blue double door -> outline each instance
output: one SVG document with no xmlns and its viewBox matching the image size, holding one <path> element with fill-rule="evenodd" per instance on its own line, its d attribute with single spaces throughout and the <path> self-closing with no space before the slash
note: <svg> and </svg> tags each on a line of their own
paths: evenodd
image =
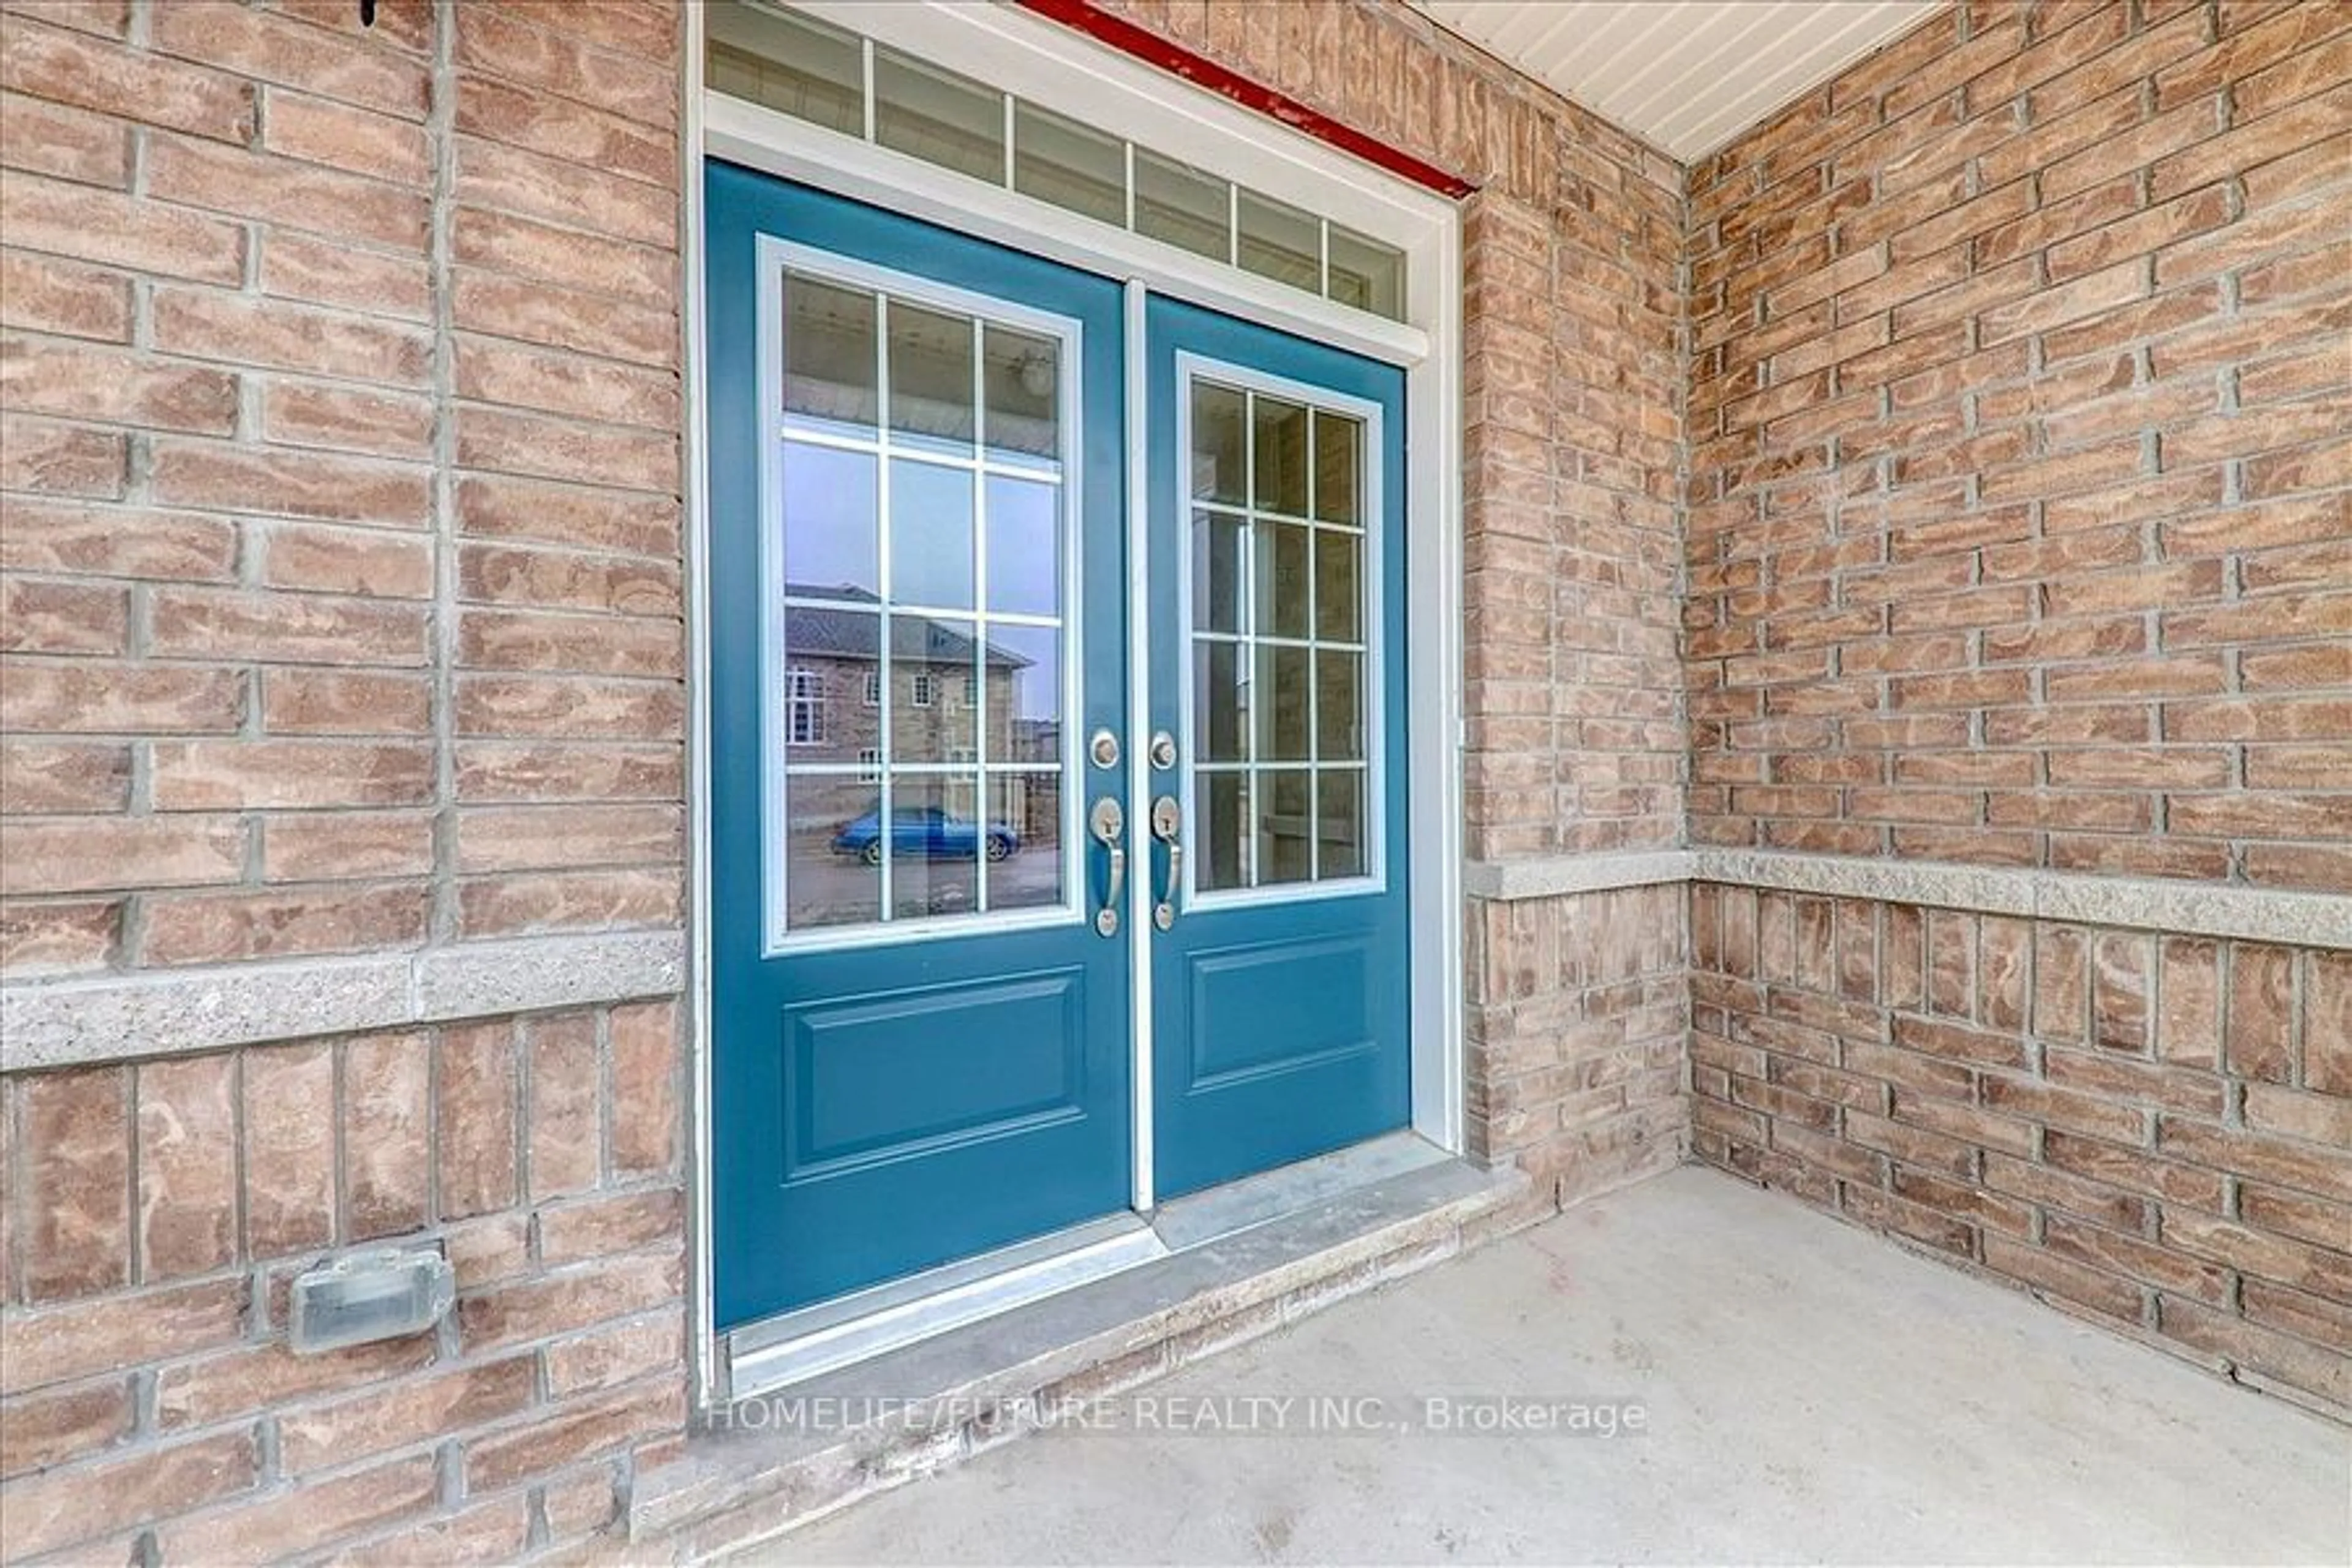
<svg viewBox="0 0 2352 1568">
<path fill-rule="evenodd" d="M 709 342 L 714 1253 L 718 1321 L 731 1328 L 1334 1149 L 1406 1124 L 1409 1113 L 1402 574 L 1402 374 L 1393 367 L 1154 295 L 1142 297 L 1139 342 L 1120 283 L 758 174 L 714 163 L 707 188 Z"/>
</svg>

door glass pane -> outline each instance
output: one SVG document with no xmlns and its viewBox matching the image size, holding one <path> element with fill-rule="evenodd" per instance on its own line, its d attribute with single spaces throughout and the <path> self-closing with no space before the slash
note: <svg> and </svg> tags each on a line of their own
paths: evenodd
<svg viewBox="0 0 2352 1568">
<path fill-rule="evenodd" d="M 1364 756 L 1361 677 L 1362 657 L 1356 653 L 1318 648 L 1315 653 L 1316 757 L 1322 762 L 1362 760 Z"/>
<path fill-rule="evenodd" d="M 1257 830 L 1258 881 L 1260 885 L 1309 880 L 1312 876 L 1311 773 L 1306 770 L 1284 770 L 1258 773 Z"/>
<path fill-rule="evenodd" d="M 891 616 L 892 638 L 889 679 L 891 708 L 889 762 L 894 764 L 952 763 L 969 765 L 979 761 L 976 692 L 976 626 L 972 621 L 900 614 Z"/>
<path fill-rule="evenodd" d="M 1260 645 L 1256 650 L 1257 761 L 1306 761 L 1313 756 L 1309 707 L 1309 652 L 1303 648 Z"/>
<path fill-rule="evenodd" d="M 883 849 L 879 831 L 877 784 L 851 776 L 808 775 L 793 777 L 787 794 L 784 881 L 787 925 L 793 929 L 870 923 L 879 917 Z"/>
<path fill-rule="evenodd" d="M 1014 186 L 1018 192 L 1123 227 L 1126 218 L 1124 144 L 1119 139 L 1024 101 L 1015 100 Z"/>
<path fill-rule="evenodd" d="M 1360 770 L 1325 770 L 1318 775 L 1318 877 L 1328 879 L 1362 875 L 1365 868 L 1362 798 L 1364 774 Z"/>
<path fill-rule="evenodd" d="M 890 466 L 891 562 L 890 597 L 894 603 L 965 611 L 974 607 L 974 555 L 973 470 L 908 459 L 894 459 Z"/>
<path fill-rule="evenodd" d="M 1186 748 L 1201 768 L 1192 791 L 1204 844 L 1199 890 L 1265 886 L 1364 876 L 1371 857 L 1367 816 L 1379 782 L 1370 772 L 1373 695 L 1369 687 L 1367 584 L 1361 480 L 1371 428 L 1364 417 L 1200 378 L 1190 387 L 1193 490 L 1229 493 L 1235 445 L 1249 479 L 1245 506 L 1193 507 L 1190 552 L 1192 700 Z"/>
<path fill-rule="evenodd" d="M 909 305 L 893 304 L 888 316 L 890 397 L 890 422 L 895 440 L 903 447 L 967 458 L 972 456 L 977 433 L 974 396 L 972 321 Z"/>
<path fill-rule="evenodd" d="M 1197 876 L 1198 886 L 1204 890 L 1246 888 L 1251 885 L 1250 866 L 1253 830 L 1249 816 L 1249 778 L 1245 773 L 1220 772 L 1200 774 L 1197 795 L 1201 805 L 1201 856 Z"/>
<path fill-rule="evenodd" d="M 978 818 L 979 780 L 978 773 L 911 773 L 892 770 L 890 859 L 892 913 L 901 919 L 971 913 L 978 909 L 979 868 L 984 839 Z"/>
<path fill-rule="evenodd" d="M 986 458 L 992 462 L 1050 468 L 1057 468 L 1060 447 L 1061 345 L 1053 338 L 992 325 L 983 333 Z"/>
<path fill-rule="evenodd" d="M 879 598 L 878 462 L 874 455 L 786 439 L 782 447 L 784 573 L 787 594 L 814 593 L 863 597 L 869 605 Z"/>
<path fill-rule="evenodd" d="M 1195 499 L 1238 506 L 1247 505 L 1247 403 L 1243 392 L 1205 383 L 1195 383 L 1192 401 L 1192 492 Z"/>
<path fill-rule="evenodd" d="M 1244 629 L 1244 598 L 1247 575 L 1243 555 L 1244 524 L 1238 516 L 1197 510 L 1193 515 L 1193 593 L 1192 623 L 1195 629 L 1236 634 Z"/>
<path fill-rule="evenodd" d="M 790 604 L 783 615 L 784 668 L 778 690 L 780 710 L 775 718 L 787 764 L 794 768 L 854 763 L 861 748 L 876 745 L 877 715 L 866 703 L 871 678 L 877 672 L 882 618 L 866 601 L 813 595 Z"/>
<path fill-rule="evenodd" d="M 1003 93 L 877 46 L 875 52 L 876 141 L 880 144 L 1001 186 L 1004 182 Z"/>
<path fill-rule="evenodd" d="M 1339 302 L 1394 320 L 1403 320 L 1404 258 L 1401 252 L 1332 224 L 1328 228 L 1329 278 L 1328 297 Z"/>
<path fill-rule="evenodd" d="M 1254 506 L 1258 510 L 1298 517 L 1307 516 L 1307 411 L 1302 405 L 1256 395 L 1251 399 L 1254 406 Z"/>
<path fill-rule="evenodd" d="M 992 626 L 985 650 L 986 676 L 982 697 L 985 711 L 986 756 L 990 762 L 1052 763 L 1061 756 L 1062 667 L 1059 632 L 1056 628 L 999 625 Z"/>
<path fill-rule="evenodd" d="M 1247 645 L 1230 642 L 1202 642 L 1195 648 L 1195 739 L 1192 752 L 1203 762 L 1244 762 L 1249 758 L 1249 688 L 1245 685 Z"/>
<path fill-rule="evenodd" d="M 1328 527 L 1316 530 L 1316 636 L 1322 640 L 1353 643 L 1360 640 L 1360 535 Z"/>
<path fill-rule="evenodd" d="M 788 329 L 773 351 L 785 384 L 785 428 L 771 504 L 781 558 L 782 597 L 772 620 L 782 655 L 765 679 L 772 788 L 782 790 L 785 831 L 770 870 L 783 931 L 1063 907 L 1074 886 L 1076 848 L 1061 820 L 1061 781 L 1069 763 L 1065 686 L 1074 626 L 1066 592 L 1070 521 L 1063 414 L 1066 357 L 1061 338 L 787 271 Z"/>
<path fill-rule="evenodd" d="M 1360 471 L 1363 426 L 1360 420 L 1318 410 L 1314 413 L 1315 493 L 1314 515 L 1324 521 L 1352 524 L 1360 522 Z"/>
<path fill-rule="evenodd" d="M 784 281 L 784 355 L 783 400 L 786 426 L 846 437 L 870 437 L 877 416 L 877 301 L 875 294 L 789 273 Z"/>
<path fill-rule="evenodd" d="M 1063 492 L 1057 484 L 992 475 L 986 479 L 987 608 L 1001 613 L 1055 616 L 1059 612 L 1063 574 L 1059 510 Z"/>
<path fill-rule="evenodd" d="M 992 910 L 1050 907 L 1063 903 L 1062 802 L 1059 773 L 1049 770 L 991 774 L 988 784 L 991 803 L 986 874 L 988 906 Z"/>
<path fill-rule="evenodd" d="M 1256 550 L 1255 584 L 1255 631 L 1261 636 L 1304 639 L 1310 635 L 1310 529 L 1302 525 L 1261 520 L 1252 529 Z"/>
</svg>

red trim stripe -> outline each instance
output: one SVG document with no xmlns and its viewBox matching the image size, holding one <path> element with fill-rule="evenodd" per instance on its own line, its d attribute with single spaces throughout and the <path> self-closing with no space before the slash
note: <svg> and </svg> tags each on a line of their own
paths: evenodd
<svg viewBox="0 0 2352 1568">
<path fill-rule="evenodd" d="M 1094 0 L 1015 0 L 1022 7 L 1082 32 L 1115 49 L 1172 73 L 1417 184 L 1455 200 L 1470 195 L 1476 187 L 1458 176 L 1329 117 L 1290 96 L 1253 80 L 1212 59 L 1101 8 Z"/>
</svg>

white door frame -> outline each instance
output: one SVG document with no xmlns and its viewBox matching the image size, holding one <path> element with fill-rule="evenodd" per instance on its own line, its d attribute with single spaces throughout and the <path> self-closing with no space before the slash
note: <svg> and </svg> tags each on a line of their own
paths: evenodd
<svg viewBox="0 0 2352 1568">
<path fill-rule="evenodd" d="M 703 162 L 716 156 L 1051 258 L 1128 283 L 1129 432 L 1142 430 L 1141 302 L 1149 289 L 1400 365 L 1406 374 L 1407 747 L 1391 763 L 1409 768 L 1412 1127 L 1421 1137 L 1454 1153 L 1464 1148 L 1461 947 L 1461 272 L 1459 209 L 1451 202 L 1079 34 L 1012 7 L 925 0 L 793 0 L 794 8 L 1190 163 L 1400 248 L 1406 256 L 1405 321 L 1391 322 L 835 132 L 703 88 L 704 7 L 687 6 L 682 123 L 687 527 L 690 708 L 688 751 L 692 1237 L 689 1285 L 693 1401 L 702 1410 L 721 1394 L 711 1283 L 709 814 L 708 413 Z M 1134 538 L 1144 512 L 1139 464 L 1129 463 L 1132 643 L 1129 742 L 1142 720 L 1143 558 Z M 1126 918 L 1136 946 L 1136 1040 L 1148 1048 L 1147 878 L 1134 878 Z M 1137 1063 L 1136 1203 L 1150 1205 L 1150 1061 Z M 1135 767 L 1129 821 L 1148 821 L 1149 770 Z"/>
</svg>

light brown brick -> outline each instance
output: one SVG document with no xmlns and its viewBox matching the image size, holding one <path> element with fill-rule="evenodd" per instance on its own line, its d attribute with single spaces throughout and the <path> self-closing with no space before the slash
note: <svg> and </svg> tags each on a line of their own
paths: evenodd
<svg viewBox="0 0 2352 1568">
<path fill-rule="evenodd" d="M 293 1410 L 279 1417 L 281 1464 L 296 1476 L 500 1420 L 527 1407 L 535 1399 L 536 1370 L 530 1356 L 513 1356 L 460 1367 L 447 1372 L 390 1382 L 355 1394 Z"/>
<path fill-rule="evenodd" d="M 520 1148 L 518 1133 L 519 1057 L 513 1024 L 501 1021 L 443 1029 L 436 1040 L 436 1142 L 439 1202 L 444 1218 L 495 1212 L 514 1203 L 518 1191 Z"/>
<path fill-rule="evenodd" d="M 310 887 L 246 892 L 222 891 L 152 900 L 141 954 L 146 963 L 158 966 L 219 963 L 412 947 L 421 944 L 425 933 L 427 895 L 422 887 L 398 884 L 357 887 L 326 883 Z"/>
<path fill-rule="evenodd" d="M 675 1002 L 651 1002 L 615 1007 L 609 1016 L 612 1086 L 611 1142 L 614 1167 L 622 1173 L 675 1170 L 677 1166 L 680 1114 L 677 1093 L 678 1011 Z"/>
<path fill-rule="evenodd" d="M 428 747 L 404 743 L 362 744 L 335 742 L 223 741 L 154 743 L 150 749 L 152 801 L 158 811 L 196 811 L 268 807 L 385 806 L 423 804 L 432 796 L 434 759 Z"/>
<path fill-rule="evenodd" d="M 102 1452 L 129 1435 L 133 1424 L 132 1389 L 129 1380 L 114 1377 L 0 1401 L 0 1476 L 12 1477 Z"/>
<path fill-rule="evenodd" d="M 0 1357 L 8 1365 L 11 1394 L 236 1342 L 240 1333 L 247 1290 L 244 1277 L 194 1281 L 152 1291 L 104 1295 L 52 1308 L 0 1314 Z"/>
<path fill-rule="evenodd" d="M 602 1168 L 602 1068 L 597 1021 L 593 1014 L 578 1013 L 532 1020 L 525 1028 L 528 1048 L 528 1138 L 529 1191 L 535 1201 L 594 1186 Z"/>
<path fill-rule="evenodd" d="M 177 588 L 158 590 L 151 605 L 152 651 L 178 658 L 338 665 L 420 666 L 426 662 L 426 611 L 410 604 L 234 589 Z"/>
<path fill-rule="evenodd" d="M 330 1047 L 274 1047 L 248 1052 L 243 1057 L 244 1146 L 242 1167 L 246 1247 L 257 1259 L 326 1245 L 336 1237 L 334 1187 L 335 1066 Z"/>
<path fill-rule="evenodd" d="M 163 1447 L 138 1448 L 96 1466 L 67 1468 L 12 1481 L 10 1507 L 0 1517 L 0 1546 L 16 1559 L 65 1547 L 104 1532 L 174 1516 L 192 1508 L 253 1488 L 259 1477 L 259 1458 L 251 1434 L 240 1430 Z"/>
<path fill-rule="evenodd" d="M 61 816 L 17 820 L 9 828 L 9 854 L 0 864 L 0 890 L 11 895 L 190 886 L 236 881 L 242 874 L 246 838 L 244 830 L 234 819 L 215 817 L 153 818 L 101 816 Z"/>
<path fill-rule="evenodd" d="M 343 1173 L 341 1184 L 346 1232 L 355 1241 L 419 1228 L 431 1219 L 429 1041 L 419 1035 L 396 1034 L 356 1039 L 341 1047 L 340 1099 Z"/>
<path fill-rule="evenodd" d="M 129 448 L 125 437 L 114 431 L 9 416 L 0 419 L 0 488 L 105 500 L 121 499 L 127 484 Z"/>
<path fill-rule="evenodd" d="M 237 1076 L 235 1058 L 224 1054 L 142 1065 L 136 1069 L 138 1231 L 141 1279 L 149 1282 L 212 1271 L 237 1258 Z"/>
<path fill-rule="evenodd" d="M 289 882 L 415 877 L 429 874 L 435 864 L 433 825 L 429 813 L 414 812 L 352 814 L 339 811 L 271 817 L 263 826 L 263 877 L 269 881 Z"/>
<path fill-rule="evenodd" d="M 268 1500 L 236 1508 L 210 1510 L 173 1521 L 158 1532 L 163 1550 L 172 1560 L 225 1563 L 257 1563 L 426 1513 L 436 1505 L 438 1493 L 433 1457 L 426 1453 L 273 1493 Z"/>
<path fill-rule="evenodd" d="M 11 327 L 113 342 L 128 342 L 131 330 L 131 300 L 128 278 L 100 268 L 11 249 L 0 249 L 0 322 Z"/>
<path fill-rule="evenodd" d="M 0 391 L 13 409 L 76 418 L 226 436 L 236 427 L 239 378 L 224 371 L 162 362 L 110 349 L 19 337 L 0 338 Z"/>
<path fill-rule="evenodd" d="M 231 142 L 245 142 L 254 130 L 254 95 L 250 86 L 226 74 L 178 63 L 71 31 L 41 25 L 12 13 L 5 22 L 6 48 L 0 84 L 35 98 L 78 106 Z"/>
<path fill-rule="evenodd" d="M 185 208 L 135 199 L 117 193 L 28 175 L 13 175 L 0 183 L 0 222 L 12 246 L 80 260 L 226 285 L 240 282 L 244 268 L 245 232 L 235 224 Z"/>
</svg>

